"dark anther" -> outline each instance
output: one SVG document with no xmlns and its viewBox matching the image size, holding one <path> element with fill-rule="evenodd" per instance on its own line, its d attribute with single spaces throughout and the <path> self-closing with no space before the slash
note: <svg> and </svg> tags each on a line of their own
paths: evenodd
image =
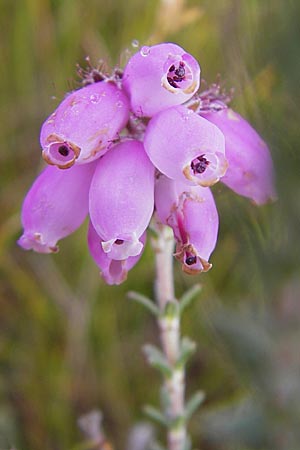
<svg viewBox="0 0 300 450">
<path fill-rule="evenodd" d="M 173 78 L 169 77 L 167 77 L 167 80 L 170 85 L 175 88 L 179 88 L 178 87 L 176 83 Z"/>
<path fill-rule="evenodd" d="M 182 82 L 185 78 L 185 67 L 183 62 L 181 60 L 178 67 L 176 68 L 175 64 L 172 64 L 169 69 L 167 79 L 170 85 L 175 88 L 179 88 L 180 87 L 176 84 Z"/>
<path fill-rule="evenodd" d="M 202 155 L 198 157 L 191 163 L 191 167 L 194 173 L 202 174 L 206 169 L 210 163 L 204 156 L 205 155 Z"/>
<path fill-rule="evenodd" d="M 175 71 L 175 75 L 179 78 L 181 79 L 179 80 L 177 81 L 182 81 L 184 79 L 185 73 L 184 63 L 182 62 L 180 62 L 179 66 Z"/>
<path fill-rule="evenodd" d="M 195 264 L 197 260 L 197 257 L 195 256 L 190 256 L 186 258 L 185 263 L 189 266 Z"/>
<path fill-rule="evenodd" d="M 116 239 L 115 242 L 116 245 L 122 245 L 124 242 L 124 240 L 120 239 Z"/>
<path fill-rule="evenodd" d="M 61 145 L 58 150 L 58 151 L 60 154 L 61 155 L 65 157 L 67 157 L 69 154 L 69 148 L 65 145 Z"/>
</svg>

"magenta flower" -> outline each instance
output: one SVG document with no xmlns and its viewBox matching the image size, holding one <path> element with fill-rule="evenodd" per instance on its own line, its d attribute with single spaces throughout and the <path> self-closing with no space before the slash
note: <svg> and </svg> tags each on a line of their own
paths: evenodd
<svg viewBox="0 0 300 450">
<path fill-rule="evenodd" d="M 276 195 L 273 178 L 273 165 L 269 150 L 266 144 L 248 122 L 230 108 L 226 108 L 217 112 L 213 112 L 202 114 L 205 118 L 216 125 L 223 132 L 225 139 L 226 155 L 229 165 L 228 169 L 221 181 L 237 193 L 251 199 L 257 204 L 262 204 L 275 199 Z"/>
<path fill-rule="evenodd" d="M 70 168 L 75 162 L 80 164 L 92 161 L 104 155 L 121 129 L 126 125 L 129 115 L 129 103 L 126 96 L 114 83 L 102 81 L 89 85 L 69 94 L 45 122 L 42 127 L 40 139 L 43 150 L 43 157 L 48 164 L 55 165 L 61 168 Z"/>
<path fill-rule="evenodd" d="M 217 240 L 219 219 L 213 196 L 209 188 L 204 188 L 200 186 L 190 186 L 170 179 L 162 175 L 156 182 L 155 195 L 155 202 L 157 215 L 159 219 L 163 224 L 168 225 L 173 229 L 175 239 L 177 243 L 175 256 L 182 262 L 182 268 L 184 272 L 191 274 L 208 271 L 212 265 L 208 262 L 211 254 L 215 247 Z"/>
<path fill-rule="evenodd" d="M 183 49 L 177 45 L 172 43 L 164 43 L 148 47 L 144 47 L 130 58 L 125 68 L 123 78 L 123 86 L 130 98 L 132 112 L 140 117 L 150 117 L 162 110 L 174 105 L 182 104 L 191 98 L 198 88 L 200 83 L 200 68 L 198 62 L 189 54 Z"/>
<path fill-rule="evenodd" d="M 142 255 L 142 252 L 135 256 L 130 256 L 123 260 L 116 259 L 111 259 L 108 254 L 104 252 L 101 239 L 97 233 L 91 222 L 90 222 L 89 226 L 88 235 L 88 244 L 89 250 L 94 260 L 100 269 L 100 274 L 106 283 L 110 285 L 119 285 L 127 279 L 127 274 L 130 269 L 137 263 Z M 146 239 L 146 231 L 140 238 L 142 244 L 144 246 Z"/>
<path fill-rule="evenodd" d="M 73 232 L 82 224 L 88 213 L 88 199 L 90 183 L 96 164 L 87 164 L 89 165 L 76 166 L 67 171 L 62 171 L 55 167 L 48 166 L 37 178 L 25 198 L 22 209 L 22 223 L 24 230 L 23 234 L 18 241 L 18 244 L 26 250 L 32 249 L 41 253 L 49 253 L 58 251 L 57 241 L 67 236 Z"/>
<path fill-rule="evenodd" d="M 227 167 L 227 161 L 225 157 L 225 143 L 223 134 L 217 127 L 184 106 L 177 106 L 165 110 L 155 115 L 150 121 L 145 133 L 144 144 L 146 152 L 153 163 L 163 174 L 179 182 L 204 186 L 209 186 L 214 184 L 225 174 Z"/>
<path fill-rule="evenodd" d="M 226 106 L 232 98 L 215 83 L 201 93 L 197 93 L 200 81 L 200 67 L 196 60 L 176 44 L 165 43 L 143 48 L 129 59 L 124 71 L 116 67 L 110 76 L 96 69 L 83 73 L 85 87 L 69 94 L 42 126 L 41 141 L 44 159 L 53 166 L 45 169 L 35 182 L 25 198 L 22 211 L 23 234 L 17 243 L 24 248 L 46 253 L 58 251 L 57 242 L 78 228 L 89 213 L 90 219 L 88 245 L 91 254 L 101 271 L 101 275 L 108 284 L 121 284 L 126 278 L 128 272 L 141 257 L 150 220 L 155 208 L 155 218 L 163 224 L 172 228 L 176 244 L 175 257 L 181 261 L 183 271 L 192 274 L 208 271 L 211 266 L 209 259 L 215 247 L 218 233 L 218 215 L 210 187 L 220 180 L 236 192 L 260 204 L 276 197 L 273 179 L 273 169 L 269 149 L 256 132 L 243 118 Z"/>
<path fill-rule="evenodd" d="M 99 161 L 90 188 L 90 217 L 96 231 L 101 238 L 103 250 L 113 260 L 123 260 L 141 253 L 143 246 L 140 238 L 149 224 L 152 215 L 154 204 L 154 169 L 145 152 L 142 143 L 134 140 L 129 140 L 115 146 Z"/>
</svg>

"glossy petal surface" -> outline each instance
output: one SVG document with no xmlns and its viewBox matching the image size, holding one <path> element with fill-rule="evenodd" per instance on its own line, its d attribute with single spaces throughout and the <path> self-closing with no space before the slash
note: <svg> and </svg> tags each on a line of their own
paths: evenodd
<svg viewBox="0 0 300 450">
<path fill-rule="evenodd" d="M 132 139 L 115 146 L 99 161 L 91 184 L 90 195 L 90 214 L 92 223 L 102 240 L 102 247 L 111 259 L 123 260 L 131 256 L 136 256 L 142 251 L 143 245 L 140 239 L 150 221 L 154 205 L 154 168 L 146 154 L 141 143 Z"/>
<path fill-rule="evenodd" d="M 209 188 L 205 188 L 198 186 L 189 186 L 161 176 L 156 182 L 155 197 L 155 204 L 158 217 L 162 223 L 172 227 L 177 244 L 175 256 L 182 262 L 182 269 L 187 273 L 193 274 L 209 270 L 212 265 L 208 262 L 211 254 L 215 247 L 217 240 L 219 219 L 213 196 Z"/>
<path fill-rule="evenodd" d="M 216 112 L 211 112 L 202 116 L 218 126 L 225 136 L 226 156 L 229 162 L 229 166 L 226 174 L 221 181 L 237 193 L 251 199 L 257 204 L 262 204 L 276 199 L 276 193 L 274 185 L 273 166 L 269 150 L 267 145 L 258 134 L 244 118 L 229 108 Z"/>
<path fill-rule="evenodd" d="M 154 116 L 150 121 L 146 130 L 144 142 L 145 149 L 149 157 L 155 166 L 165 175 L 179 182 L 184 182 L 190 184 L 205 186 L 209 186 L 217 182 L 225 174 L 227 167 L 227 161 L 225 157 L 225 142 L 223 134 L 217 127 L 184 106 L 179 105 L 163 111 Z"/>
<path fill-rule="evenodd" d="M 54 166 L 49 166 L 38 176 L 25 198 L 22 209 L 22 224 L 25 231 L 18 242 L 20 246 L 27 250 L 33 249 L 37 252 L 44 253 L 50 253 L 58 250 L 57 241 L 65 237 L 73 232 L 82 224 L 88 213 L 88 199 L 90 183 L 95 167 L 94 163 L 86 165 L 73 167 L 67 171 L 62 171 Z"/>
<path fill-rule="evenodd" d="M 103 155 L 108 150 L 117 134 L 125 125 L 129 116 L 129 103 L 125 94 L 115 85 L 109 82 L 97 82 L 82 88 L 67 95 L 67 96 L 42 126 L 40 139 L 43 150 L 43 156 L 47 163 L 63 168 L 70 168 L 74 163 L 80 164 L 89 162 Z"/>
<path fill-rule="evenodd" d="M 132 111 L 138 116 L 143 117 L 143 116 L 150 117 L 158 112 L 171 106 L 181 104 L 187 101 L 198 89 L 200 82 L 200 68 L 198 62 L 189 54 L 183 49 L 177 45 L 172 43 L 164 43 L 148 47 L 142 47 L 140 51 L 133 55 L 128 62 L 124 70 L 123 83 L 124 88 L 130 98 Z"/>
</svg>

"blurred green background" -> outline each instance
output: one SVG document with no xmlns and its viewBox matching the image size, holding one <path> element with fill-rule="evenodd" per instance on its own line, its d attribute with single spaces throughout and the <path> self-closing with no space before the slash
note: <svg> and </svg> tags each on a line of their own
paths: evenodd
<svg viewBox="0 0 300 450">
<path fill-rule="evenodd" d="M 131 272 L 126 283 L 119 287 L 107 287 L 101 280 L 86 247 L 86 226 L 60 243 L 60 252 L 52 257 L 22 251 L 15 243 L 21 231 L 19 214 L 23 198 L 42 166 L 39 144 L 39 128 L 67 91 L 77 86 L 75 67 L 77 62 L 84 66 L 87 54 L 95 65 L 99 59 L 106 59 L 111 66 L 122 63 L 136 50 L 131 43 L 137 39 L 141 45 L 163 40 L 176 42 L 200 60 L 203 78 L 210 84 L 220 72 L 227 88 L 235 87 L 234 108 L 251 122 L 269 144 L 275 163 L 279 199 L 276 204 L 258 208 L 218 184 L 214 189 L 221 219 L 218 247 L 212 257 L 213 269 L 207 274 L 193 278 L 181 273 L 180 267 L 175 265 L 177 295 L 200 280 L 204 291 L 185 315 L 183 331 L 198 343 L 197 351 L 189 367 L 188 394 L 199 388 L 206 390 L 207 397 L 202 409 L 194 416 L 190 428 L 196 448 L 203 450 L 300 450 L 300 266 L 300 113 L 300 56 L 300 3 L 296 0 L 225 0 L 173 1 L 174 13 L 166 12 L 167 5 L 172 2 L 153 0 L 0 0 L 0 142 L 1 184 L 0 271 L 1 275 L 0 340 L 0 449 L 39 450 L 87 449 L 77 426 L 77 417 L 95 408 L 103 410 L 105 431 L 116 449 L 125 449 L 127 436 L 133 424 L 143 420 L 142 405 L 146 403 L 158 404 L 160 378 L 145 362 L 141 347 L 146 342 L 156 342 L 157 329 L 153 319 L 138 305 L 124 298 L 130 288 L 151 296 L 154 272 L 152 249 L 148 247 L 141 261 Z"/>
</svg>

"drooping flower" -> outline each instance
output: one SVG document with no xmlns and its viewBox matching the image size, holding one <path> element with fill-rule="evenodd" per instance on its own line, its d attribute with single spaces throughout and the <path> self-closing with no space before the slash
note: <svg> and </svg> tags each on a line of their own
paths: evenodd
<svg viewBox="0 0 300 450">
<path fill-rule="evenodd" d="M 200 82 L 200 68 L 198 63 L 191 54 L 186 53 L 184 49 L 173 43 L 163 43 L 149 47 L 144 47 L 130 58 L 124 70 L 123 81 L 123 87 L 130 97 L 131 107 L 132 111 L 139 117 L 150 117 L 162 110 L 171 106 L 181 104 L 189 100 L 198 89 Z"/>
<path fill-rule="evenodd" d="M 103 278 L 109 284 L 119 284 L 126 279 L 127 273 L 140 258 L 144 246 L 146 230 L 155 207 L 155 216 L 162 223 L 172 228 L 176 242 L 175 257 L 181 261 L 183 270 L 191 274 L 208 271 L 211 266 L 209 258 L 216 245 L 218 230 L 218 213 L 209 187 L 220 180 L 239 194 L 250 198 L 259 205 L 275 197 L 272 162 L 268 148 L 253 128 L 240 116 L 227 107 L 232 97 L 216 83 L 201 93 L 197 93 L 200 81 L 200 68 L 196 60 L 176 44 L 164 43 L 150 47 L 142 47 L 140 51 L 131 57 L 125 69 L 115 68 L 110 76 L 100 68 L 82 72 L 84 87 L 69 94 L 42 126 L 41 139 L 44 159 L 51 165 L 36 180 L 25 199 L 22 211 L 23 234 L 18 242 L 23 248 L 45 253 L 57 251 L 57 241 L 71 233 L 80 226 L 89 211 L 91 221 L 88 236 L 89 250 L 100 269 Z"/>
<path fill-rule="evenodd" d="M 119 285 L 127 279 L 127 274 L 130 269 L 137 263 L 142 255 L 142 252 L 135 256 L 130 256 L 123 260 L 115 259 L 111 259 L 108 254 L 103 251 L 101 239 L 97 233 L 91 222 L 90 222 L 89 226 L 88 235 L 88 242 L 89 250 L 94 260 L 100 269 L 100 274 L 107 284 L 112 285 Z M 140 239 L 140 240 L 144 246 L 146 239 L 146 232 L 144 232 Z"/>
<path fill-rule="evenodd" d="M 37 252 L 44 253 L 49 253 L 58 251 L 57 242 L 72 233 L 82 224 L 88 213 L 88 200 L 90 183 L 95 168 L 95 164 L 86 164 L 88 165 L 76 166 L 67 171 L 62 171 L 56 167 L 50 166 L 46 167 L 33 184 L 26 196 L 23 204 L 21 217 L 24 230 L 23 234 L 18 241 L 19 245 L 27 250 L 33 249 Z"/>
<path fill-rule="evenodd" d="M 224 133 L 225 140 L 226 157 L 230 166 L 221 181 L 233 190 L 240 195 L 250 198 L 257 204 L 262 204 L 267 202 L 276 198 L 276 193 L 274 185 L 273 166 L 271 156 L 267 145 L 249 123 L 238 114 L 228 107 L 217 112 L 211 112 L 203 114 L 203 117 L 217 126 Z"/>
<path fill-rule="evenodd" d="M 101 81 L 84 87 L 69 94 L 44 123 L 41 130 L 40 142 L 43 149 L 43 157 L 48 164 L 55 165 L 61 168 L 70 168 L 74 163 L 79 164 L 90 162 L 105 154 L 117 134 L 127 123 L 129 115 L 129 102 L 126 95 L 113 83 Z"/>
<path fill-rule="evenodd" d="M 227 161 L 225 157 L 225 142 L 223 134 L 216 126 L 184 106 L 178 106 L 169 108 L 155 115 L 150 121 L 145 132 L 144 143 L 145 149 L 152 163 L 164 174 L 170 178 L 180 182 L 197 185 L 208 186 L 212 185 L 218 181 L 225 174 L 227 167 Z"/>
<path fill-rule="evenodd" d="M 181 261 L 183 271 L 190 274 L 208 271 L 212 267 L 209 262 L 209 258 L 216 245 L 217 240 L 219 219 L 213 196 L 209 188 L 204 188 L 200 186 L 189 186 L 180 182 L 176 182 L 162 175 L 156 180 L 155 195 L 155 200 L 156 210 L 159 220 L 164 224 L 170 226 L 173 230 L 176 241 L 176 250 L 175 257 Z"/>
<path fill-rule="evenodd" d="M 141 253 L 143 245 L 140 239 L 150 221 L 154 205 L 154 168 L 146 154 L 141 141 L 129 140 L 115 146 L 99 161 L 90 188 L 90 204 L 89 208 L 91 220 L 96 231 L 101 238 L 103 250 L 112 260 L 123 260 Z"/>
</svg>

